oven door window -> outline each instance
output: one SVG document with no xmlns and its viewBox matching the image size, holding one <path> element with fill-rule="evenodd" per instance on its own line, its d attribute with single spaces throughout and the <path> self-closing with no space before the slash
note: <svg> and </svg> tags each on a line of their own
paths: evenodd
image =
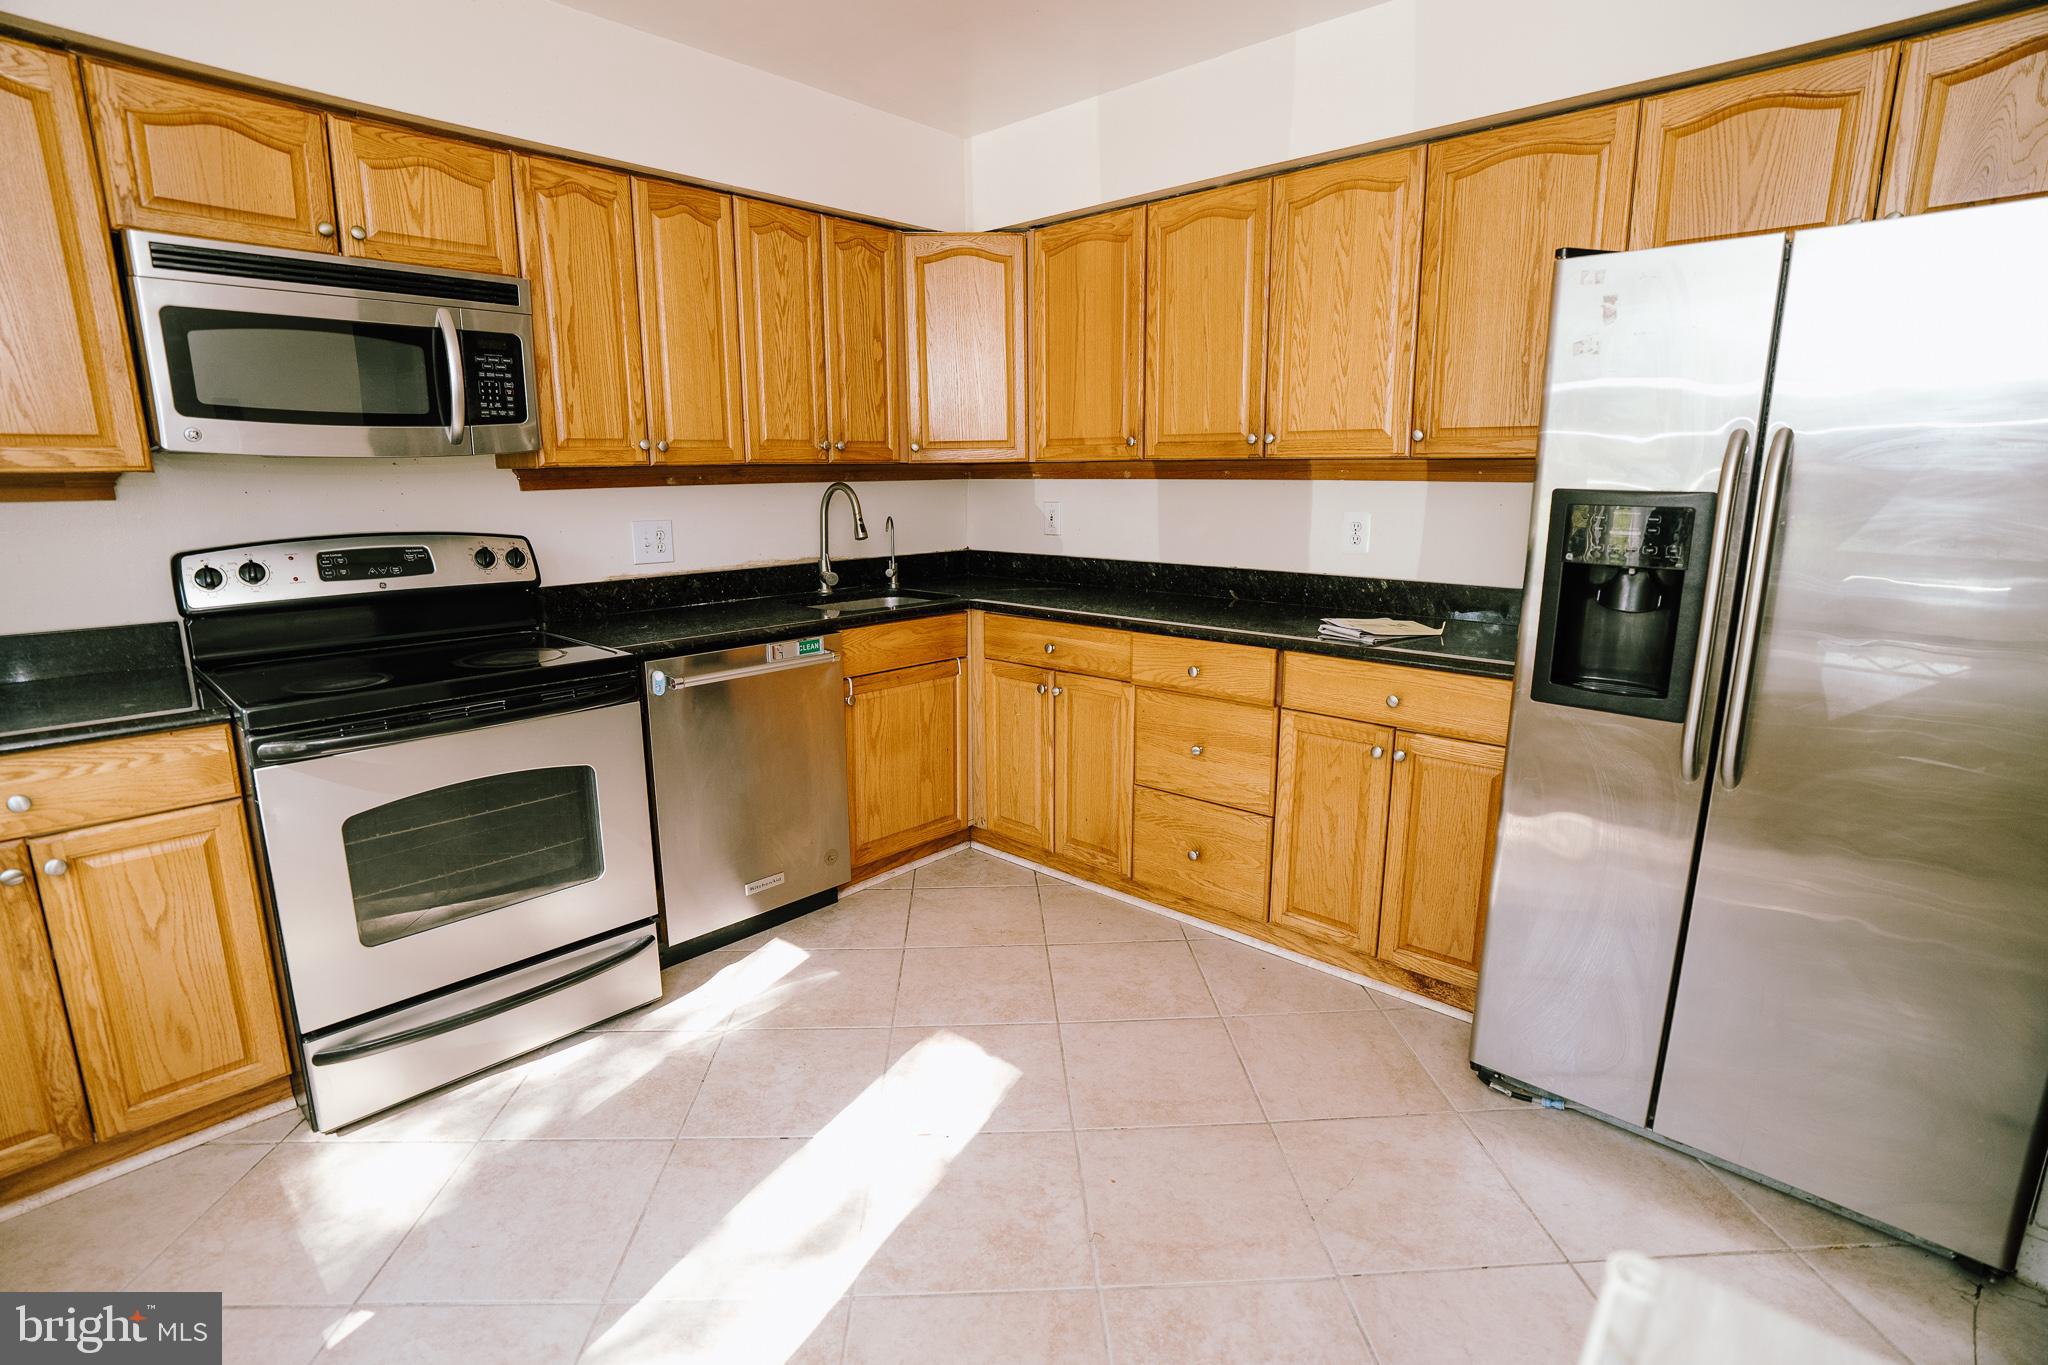
<svg viewBox="0 0 2048 1365">
<path fill-rule="evenodd" d="M 495 774 L 418 793 L 356 814 L 343 822 L 342 836 L 359 940 L 372 947 L 597 879 L 604 870 L 595 771 L 586 766 L 563 766 Z"/>
<path fill-rule="evenodd" d="M 158 310 L 175 410 L 187 417 L 300 425 L 444 427 L 448 425 L 448 363 L 440 333 L 433 327 L 172 306 Z"/>
</svg>

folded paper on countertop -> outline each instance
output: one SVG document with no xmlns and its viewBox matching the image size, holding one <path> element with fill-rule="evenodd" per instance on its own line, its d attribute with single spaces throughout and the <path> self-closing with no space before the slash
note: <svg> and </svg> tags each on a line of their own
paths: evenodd
<svg viewBox="0 0 2048 1365">
<path fill-rule="evenodd" d="M 1365 643 L 1394 639 L 1433 638 L 1443 635 L 1443 626 L 1429 626 L 1416 621 L 1390 618 L 1324 618 L 1318 631 L 1323 637 Z"/>
</svg>

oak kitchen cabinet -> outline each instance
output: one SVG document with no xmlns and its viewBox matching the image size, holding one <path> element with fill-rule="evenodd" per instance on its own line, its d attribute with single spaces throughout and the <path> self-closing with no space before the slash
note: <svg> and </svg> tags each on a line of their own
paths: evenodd
<svg viewBox="0 0 2048 1365">
<path fill-rule="evenodd" d="M 897 461 L 903 450 L 902 246 L 901 235 L 893 230 L 826 217 L 823 232 L 828 430 L 832 462 Z"/>
<path fill-rule="evenodd" d="M 1504 748 L 1420 733 L 1396 732 L 1386 849 L 1386 865 L 1375 956 L 1425 976 L 1469 988 L 1476 987 L 1504 766 Z"/>
<path fill-rule="evenodd" d="M 910 459 L 922 461 L 976 461 L 1022 459 L 1027 457 L 1025 238 L 1005 233 L 909 234 L 904 243 L 907 432 Z"/>
<path fill-rule="evenodd" d="M 1928 35 L 1904 43 L 1879 212 L 1910 214 L 2048 193 L 2048 9 L 2038 9 Z"/>
<path fill-rule="evenodd" d="M 10 1077 L 0 1109 L 0 1176 L 88 1145 L 126 1139 L 249 1094 L 286 1077 L 289 1067 L 233 756 L 225 727 L 214 725 L 0 755 L 0 787 L 11 801 L 0 830 L 0 958 L 10 985 L 0 1015 L 0 1072 Z"/>
<path fill-rule="evenodd" d="M 1621 249 L 1626 243 L 1637 117 L 1637 104 L 1626 102 L 1434 143 L 1428 147 L 1416 356 L 1413 450 L 1427 456 L 1534 456 L 1542 403 L 1555 253 L 1562 248 Z"/>
<path fill-rule="evenodd" d="M 1295 711 L 1280 713 L 1275 802 L 1278 833 L 1273 853 L 1269 916 L 1273 923 L 1371 954 L 1376 946 L 1395 733 L 1388 727 Z"/>
<path fill-rule="evenodd" d="M 1032 458 L 1039 460 L 1127 459 L 1137 455 L 1143 423 L 1146 209 L 1141 206 L 1032 230 L 1028 243 L 1029 325 Z"/>
<path fill-rule="evenodd" d="M 1884 131 L 1890 105 L 1897 49 L 1886 46 L 1684 89 L 1643 101 L 1628 246 L 1634 249 L 1871 219 Z"/>
<path fill-rule="evenodd" d="M 1258 180 L 1182 196 L 1148 206 L 1147 223 L 1145 454 L 1152 458 L 1223 458 L 1257 456 L 1263 446 L 1269 225 L 1272 181 Z"/>
<path fill-rule="evenodd" d="M 147 469 L 150 465 L 112 251 L 88 144 L 81 92 L 72 61 L 62 53 L 0 39 L 0 167 L 5 167 L 6 189 L 0 196 L 0 242 L 6 243 L 6 305 L 0 308 L 0 353 L 17 366 L 33 358 L 36 382 L 0 385 L 0 488 L 46 476 Z"/>
<path fill-rule="evenodd" d="M 86 58 L 83 64 L 113 225 L 405 263 L 502 273 L 517 271 L 511 156 L 501 149 L 308 108 L 290 102 Z"/>
<path fill-rule="evenodd" d="M 666 181 L 637 176 L 633 183 L 634 234 L 642 350 L 648 397 L 647 428 L 654 441 L 653 461 L 658 464 L 731 463 L 744 458 L 743 383 L 734 247 L 733 202 L 729 196 Z"/>
<path fill-rule="evenodd" d="M 968 816 L 968 703 L 964 660 L 968 652 L 964 616 L 952 615 L 857 628 L 842 635 L 841 652 L 847 679 L 846 734 L 852 859 L 855 878 L 887 860 L 965 830 Z"/>
</svg>

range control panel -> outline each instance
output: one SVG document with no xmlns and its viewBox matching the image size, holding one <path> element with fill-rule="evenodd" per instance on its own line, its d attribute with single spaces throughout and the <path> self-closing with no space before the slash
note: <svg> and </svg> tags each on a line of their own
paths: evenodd
<svg viewBox="0 0 2048 1365">
<path fill-rule="evenodd" d="M 409 535 L 338 536 L 296 541 L 264 542 L 182 553 L 173 559 L 173 577 L 181 608 L 187 614 L 379 592 L 537 582 L 539 575 L 530 542 L 525 537 L 477 533 L 428 533 Z"/>
</svg>

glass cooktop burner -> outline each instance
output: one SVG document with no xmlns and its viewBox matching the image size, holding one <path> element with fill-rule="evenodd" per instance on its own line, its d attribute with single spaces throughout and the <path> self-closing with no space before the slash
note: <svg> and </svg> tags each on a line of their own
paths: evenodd
<svg viewBox="0 0 2048 1365">
<path fill-rule="evenodd" d="M 286 692 L 302 695 L 318 695 L 354 691 L 381 685 L 391 680 L 391 674 L 383 672 L 365 671 L 350 673 L 330 674 L 314 678 L 290 682 L 283 688 Z"/>
<path fill-rule="evenodd" d="M 521 647 L 474 653 L 457 659 L 459 666 L 484 669 L 501 669 L 538 666 L 563 658 L 566 653 L 565 649 L 549 647 Z"/>
</svg>

